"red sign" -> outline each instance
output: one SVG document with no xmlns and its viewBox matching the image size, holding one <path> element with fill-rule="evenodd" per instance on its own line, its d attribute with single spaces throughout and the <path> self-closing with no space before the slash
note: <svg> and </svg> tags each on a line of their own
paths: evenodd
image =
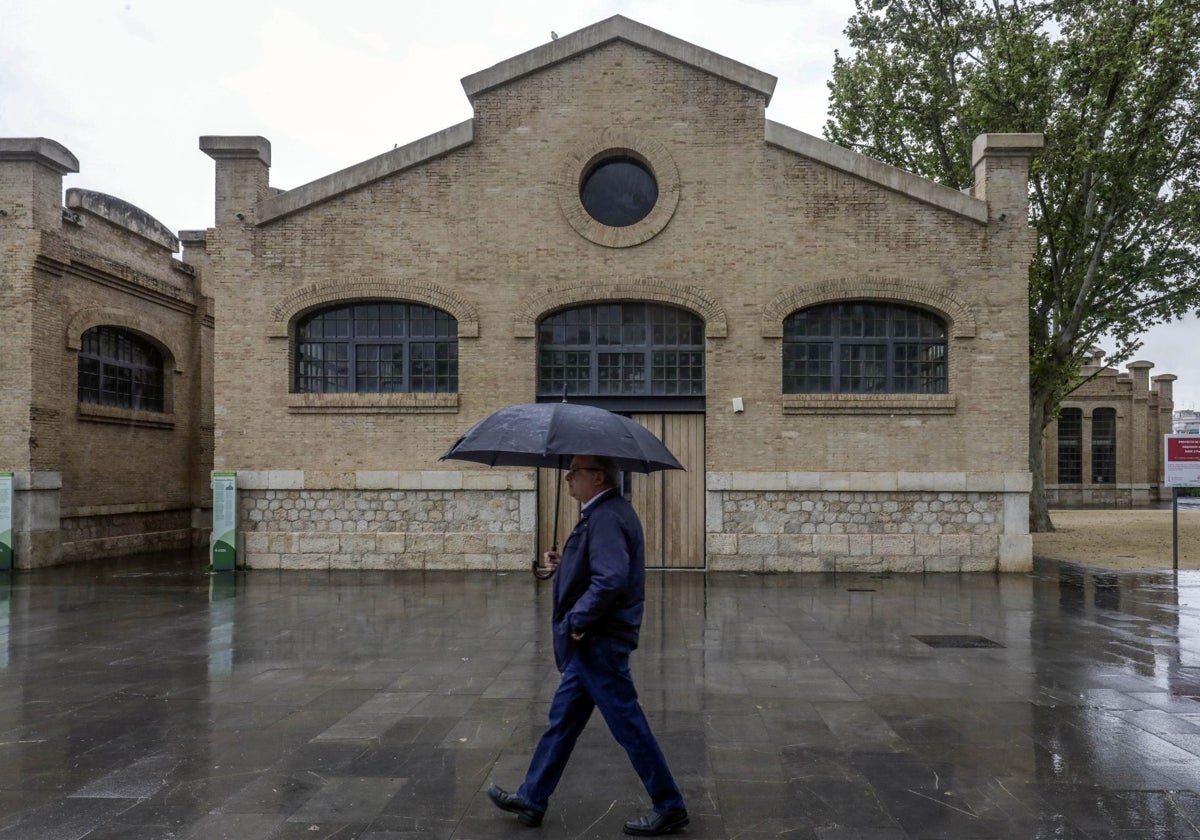
<svg viewBox="0 0 1200 840">
<path fill-rule="evenodd" d="M 1185 462 L 1200 461 L 1200 435 L 1193 436 L 1167 436 L 1167 460 Z"/>
<path fill-rule="evenodd" d="M 1200 435 L 1165 435 L 1164 485 L 1174 487 L 1200 487 Z"/>
</svg>

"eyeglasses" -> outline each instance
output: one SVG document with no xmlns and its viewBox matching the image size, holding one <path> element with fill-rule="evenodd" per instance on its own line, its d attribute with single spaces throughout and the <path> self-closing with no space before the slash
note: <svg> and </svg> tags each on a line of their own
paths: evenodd
<svg viewBox="0 0 1200 840">
<path fill-rule="evenodd" d="M 575 474 L 582 471 L 592 471 L 603 472 L 603 468 L 589 467 L 572 467 L 565 472 L 564 477 L 569 479 Z"/>
</svg>

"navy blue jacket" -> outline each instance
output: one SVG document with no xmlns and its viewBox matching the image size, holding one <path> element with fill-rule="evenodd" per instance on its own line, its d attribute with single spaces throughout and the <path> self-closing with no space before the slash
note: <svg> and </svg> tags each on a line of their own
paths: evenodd
<svg viewBox="0 0 1200 840">
<path fill-rule="evenodd" d="M 577 644 L 587 645 L 588 637 L 600 635 L 616 638 L 636 648 L 643 615 L 645 575 L 644 540 L 641 524 L 631 505 L 613 488 L 602 493 L 584 513 L 565 543 L 553 587 L 553 628 L 555 659 L 561 672 Z M 570 638 L 571 633 L 585 633 L 584 639 L 577 643 Z"/>
</svg>

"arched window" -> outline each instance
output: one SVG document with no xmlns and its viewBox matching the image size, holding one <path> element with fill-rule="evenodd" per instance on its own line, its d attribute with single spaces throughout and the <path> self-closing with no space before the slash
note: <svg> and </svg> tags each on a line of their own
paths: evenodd
<svg viewBox="0 0 1200 840">
<path fill-rule="evenodd" d="M 160 412 L 164 411 L 163 386 L 163 354 L 147 340 L 132 332 L 115 326 L 95 326 L 82 333 L 78 360 L 78 402 L 147 411 Z"/>
<path fill-rule="evenodd" d="M 1116 452 L 1117 418 L 1116 410 L 1112 408 L 1096 408 L 1092 416 L 1092 484 L 1113 484 L 1116 480 Z"/>
<path fill-rule="evenodd" d="M 783 343 L 783 390 L 784 394 L 869 393 L 934 394 L 948 392 L 947 331 L 944 320 L 922 309 L 885 302 L 847 301 L 819 305 L 793 313 L 784 320 Z"/>
<path fill-rule="evenodd" d="M 295 387 L 298 393 L 383 393 L 416 392 L 455 393 L 458 388 L 458 352 L 457 321 L 446 312 L 421 304 L 380 301 L 364 301 L 327 308 L 306 316 L 296 324 Z"/>
<path fill-rule="evenodd" d="M 567 395 L 597 397 L 703 397 L 705 386 L 704 361 L 704 323 L 699 317 L 679 308 L 658 304 L 628 302 L 595 304 L 564 310 L 544 318 L 539 327 L 538 392 L 539 397 L 562 397 L 565 387 Z"/>
<path fill-rule="evenodd" d="M 1058 482 L 1064 484 L 1082 484 L 1082 410 L 1078 408 L 1063 408 L 1060 413 L 1057 423 L 1058 435 Z"/>
</svg>

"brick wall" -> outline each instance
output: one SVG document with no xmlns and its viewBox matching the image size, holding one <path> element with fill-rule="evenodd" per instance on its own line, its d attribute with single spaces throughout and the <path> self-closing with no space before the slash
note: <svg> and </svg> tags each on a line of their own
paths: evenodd
<svg viewBox="0 0 1200 840">
<path fill-rule="evenodd" d="M 204 138 L 217 164 L 217 225 L 207 236 L 219 336 L 214 365 L 217 469 L 260 472 L 444 471 L 436 459 L 470 424 L 504 405 L 534 400 L 537 320 L 559 307 L 605 300 L 655 300 L 687 308 L 706 320 L 707 379 L 706 464 L 712 493 L 715 474 L 744 474 L 743 492 L 769 493 L 775 475 L 788 473 L 918 475 L 975 473 L 992 476 L 1000 494 L 988 504 L 1010 510 L 1027 501 L 1028 486 L 1007 486 L 1005 475 L 1027 472 L 1027 271 L 1032 245 L 1024 186 L 1032 141 L 983 138 L 975 197 L 953 193 L 766 122 L 764 92 L 637 43 L 638 32 L 578 52 L 525 70 L 472 94 L 473 121 L 293 191 L 264 199 L 270 149 L 261 138 Z M 949 326 L 950 392 L 944 396 L 785 397 L 781 392 L 781 319 L 802 304 L 862 297 L 913 303 L 939 312 Z M 411 300 L 444 308 L 460 320 L 458 395 L 301 395 L 290 393 L 294 322 L 313 306 L 366 297 Z M 597 150 L 630 148 L 650 160 L 659 176 L 661 216 L 629 232 L 596 230 L 575 212 L 581 167 Z M 1028 522 L 1009 514 L 988 545 L 945 549 L 975 566 L 1018 567 L 1029 560 Z M 936 501 L 944 490 L 932 479 L 910 491 Z M 354 554 L 339 544 L 329 563 L 352 565 Z M 733 396 L 744 399 L 744 413 L 727 409 Z"/>
</svg>

